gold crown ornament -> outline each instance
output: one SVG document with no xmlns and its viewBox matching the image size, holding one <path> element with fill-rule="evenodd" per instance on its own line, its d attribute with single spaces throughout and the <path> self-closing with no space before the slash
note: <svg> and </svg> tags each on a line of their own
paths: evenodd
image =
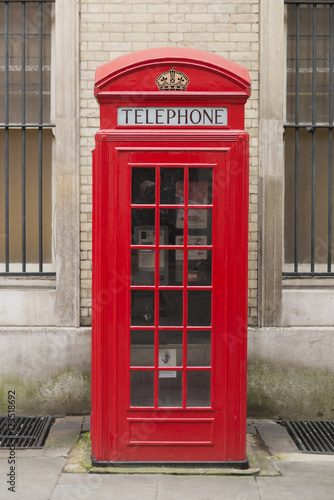
<svg viewBox="0 0 334 500">
<path fill-rule="evenodd" d="M 156 83 L 160 91 L 185 91 L 187 88 L 189 82 L 189 78 L 183 72 L 179 71 L 175 71 L 174 65 L 172 66 L 170 71 L 166 71 L 160 74 L 156 79 Z"/>
</svg>

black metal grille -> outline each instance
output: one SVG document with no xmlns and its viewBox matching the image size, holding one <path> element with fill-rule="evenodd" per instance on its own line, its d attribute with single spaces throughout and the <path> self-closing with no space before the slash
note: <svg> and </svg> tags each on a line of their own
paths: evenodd
<svg viewBox="0 0 334 500">
<path fill-rule="evenodd" d="M 42 448 L 51 426 L 54 421 L 54 417 L 50 417 L 22 416 L 18 416 L 14 419 L 10 419 L 6 416 L 0 416 L 0 448 L 4 448 L 7 449 L 11 447 L 15 447 L 15 449 Z"/>
<path fill-rule="evenodd" d="M 280 421 L 280 424 L 286 427 L 289 434 L 298 448 L 300 450 L 305 453 L 330 454 L 334 454 L 334 421 L 292 421 L 288 420 L 286 421 Z"/>
<path fill-rule="evenodd" d="M 51 59 L 51 24 L 53 0 L 0 0 L 0 173 L 0 197 L 3 201 L 0 206 L 0 230 L 4 235 L 0 248 L 0 275 L 15 275 L 22 274 L 35 276 L 44 275 L 55 276 L 51 268 L 47 271 L 44 264 L 51 261 L 50 209 L 46 210 L 47 201 L 50 197 L 49 180 L 46 180 L 45 167 L 51 163 L 50 143 L 53 124 L 50 115 Z"/>
<path fill-rule="evenodd" d="M 285 198 L 285 267 L 283 276 L 334 276 L 332 267 L 333 241 L 333 116 L 333 80 L 334 0 L 285 0 L 287 7 L 288 30 L 287 55 L 287 120 L 285 126 L 286 155 Z"/>
</svg>

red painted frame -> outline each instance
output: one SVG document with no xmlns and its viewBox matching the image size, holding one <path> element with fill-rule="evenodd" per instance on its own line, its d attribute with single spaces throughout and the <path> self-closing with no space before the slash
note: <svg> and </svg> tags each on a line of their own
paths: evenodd
<svg viewBox="0 0 334 500">
<path fill-rule="evenodd" d="M 244 466 L 246 462 L 246 346 L 247 318 L 248 208 L 248 135 L 244 130 L 244 105 L 249 95 L 249 78 L 245 70 L 217 56 L 186 49 L 160 49 L 130 55 L 98 68 L 96 78 L 96 95 L 101 106 L 101 129 L 96 136 L 96 146 L 93 156 L 93 297 L 92 352 L 92 453 L 95 462 L 102 464 L 132 462 L 184 462 L 236 464 Z M 206 329 L 202 327 L 179 327 L 183 332 L 183 366 L 175 369 L 183 371 L 183 408 L 159 408 L 157 404 L 158 369 L 158 313 L 155 324 L 155 407 L 130 407 L 129 383 L 130 371 L 130 299 L 131 167 L 150 165 L 185 165 L 185 171 L 192 166 L 214 167 L 214 191 L 213 206 L 198 206 L 212 210 L 212 345 L 211 367 L 202 368 L 212 372 L 211 408 L 186 408 L 186 372 L 197 368 L 185 368 L 187 357 L 186 342 L 187 330 Z M 229 119 L 227 127 L 179 127 L 118 127 L 116 123 L 117 106 L 163 106 L 162 102 L 169 106 L 228 106 Z M 193 88 L 183 92 L 159 92 L 154 87 L 156 78 L 162 71 L 170 69 L 171 63 L 191 77 Z M 182 289 L 184 314 L 186 319 L 187 268 L 183 265 L 184 287 L 167 287 Z M 159 269 L 158 235 L 158 217 L 156 217 L 156 234 L 155 251 L 156 269 Z M 154 289 L 157 301 L 160 288 L 158 278 L 154 287 L 132 286 L 133 289 Z M 185 216 L 183 252 L 187 252 L 187 217 Z M 159 177 L 156 179 L 156 204 L 159 196 Z M 147 70 L 144 90 L 140 85 Z M 164 245 L 159 248 L 179 248 Z M 144 329 L 132 326 L 131 330 Z"/>
</svg>

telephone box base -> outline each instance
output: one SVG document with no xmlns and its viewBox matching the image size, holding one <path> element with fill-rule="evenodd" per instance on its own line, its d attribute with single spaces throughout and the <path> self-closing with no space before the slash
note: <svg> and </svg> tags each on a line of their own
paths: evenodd
<svg viewBox="0 0 334 500">
<path fill-rule="evenodd" d="M 93 454 L 91 457 L 92 461 L 92 465 L 98 467 L 123 467 L 129 466 L 133 467 L 135 466 L 139 467 L 148 466 L 152 467 L 156 466 L 177 467 L 190 467 L 211 468 L 215 467 L 220 468 L 231 468 L 244 470 L 249 468 L 249 462 L 248 458 L 242 461 L 209 462 L 172 462 L 174 461 L 164 462 L 160 461 L 154 462 L 147 462 L 143 461 L 139 462 L 124 461 L 122 462 L 102 461 L 96 460 Z"/>
</svg>

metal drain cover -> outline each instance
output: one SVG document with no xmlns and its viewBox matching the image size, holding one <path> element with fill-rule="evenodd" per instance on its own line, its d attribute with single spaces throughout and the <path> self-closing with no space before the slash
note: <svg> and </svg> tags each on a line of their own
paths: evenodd
<svg viewBox="0 0 334 500">
<path fill-rule="evenodd" d="M 38 416 L 40 417 L 32 416 L 16 416 L 15 419 L 8 419 L 8 416 L 0 416 L 0 448 L 9 448 L 14 445 L 16 449 L 41 448 L 45 441 L 51 426 L 54 420 L 54 417 Z"/>
<path fill-rule="evenodd" d="M 290 436 L 300 451 L 306 453 L 329 454 L 334 454 L 334 421 L 301 421 L 287 420 L 278 422 L 282 425 L 285 426 Z"/>
</svg>

